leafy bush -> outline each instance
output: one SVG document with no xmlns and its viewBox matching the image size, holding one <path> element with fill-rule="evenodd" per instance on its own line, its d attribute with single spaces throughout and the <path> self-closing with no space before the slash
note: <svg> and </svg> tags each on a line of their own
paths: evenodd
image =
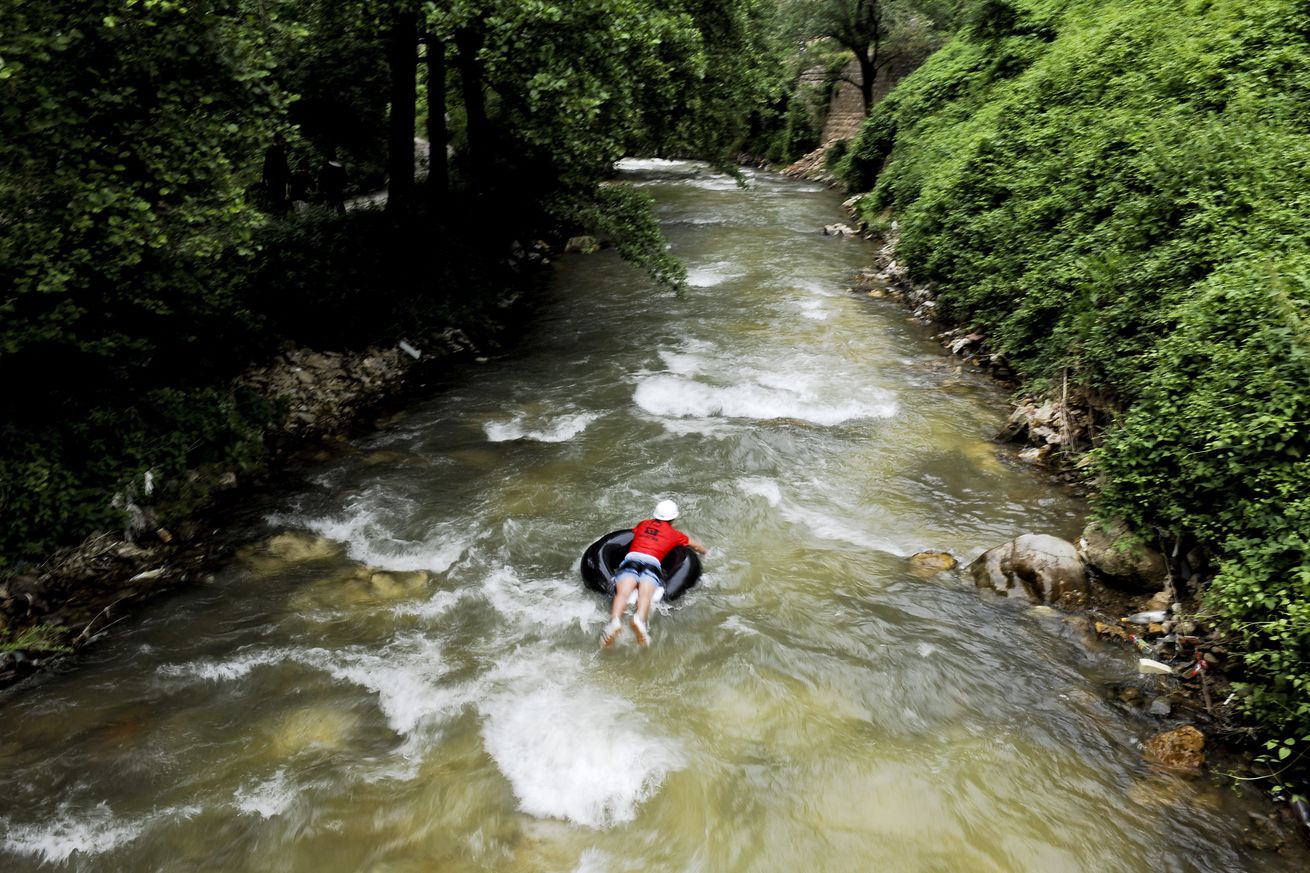
<svg viewBox="0 0 1310 873">
<path fill-rule="evenodd" d="M 1140 526 L 1190 533 L 1216 554 L 1219 569 L 1207 596 L 1245 652 L 1253 714 L 1277 730 L 1310 721 L 1310 559 L 1307 555 L 1310 428 L 1310 337 L 1304 322 L 1310 297 L 1310 54 L 1304 51 L 1310 8 L 1276 0 L 1144 3 L 1139 0 L 979 0 L 966 9 L 964 30 L 880 104 L 840 168 L 851 188 L 873 191 L 860 202 L 869 217 L 892 208 L 902 228 L 901 254 L 920 278 L 936 282 L 945 315 L 983 330 L 1029 381 L 1038 386 L 1063 374 L 1115 401 L 1122 414 L 1096 456 L 1104 482 L 1100 510 L 1128 515 Z"/>
<path fill-rule="evenodd" d="M 1278 724 L 1310 721 L 1310 515 L 1310 328 L 1303 313 L 1310 296 L 1310 253 L 1272 262 L 1253 258 L 1215 271 L 1177 311 L 1178 329 L 1157 347 L 1140 398 L 1102 448 L 1100 468 L 1106 475 L 1105 500 L 1138 522 L 1187 531 L 1218 548 L 1221 560 L 1209 592 L 1209 603 L 1229 618 L 1250 675 L 1259 682 L 1251 703 L 1268 719 Z"/>
<path fill-rule="evenodd" d="M 837 167 L 846 155 L 849 149 L 849 141 L 844 139 L 839 139 L 832 143 L 825 155 L 825 167 L 829 169 L 833 169 Z"/>
</svg>

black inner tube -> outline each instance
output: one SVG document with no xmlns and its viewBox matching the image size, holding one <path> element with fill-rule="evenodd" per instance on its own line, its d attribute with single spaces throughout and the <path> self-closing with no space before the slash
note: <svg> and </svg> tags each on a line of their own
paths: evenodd
<svg viewBox="0 0 1310 873">
<path fill-rule="evenodd" d="M 621 529 L 605 535 L 588 547 L 581 561 L 580 572 L 587 587 L 612 598 L 615 592 L 614 574 L 629 550 L 633 539 L 632 529 Z M 698 583 L 702 570 L 698 554 L 686 546 L 679 546 L 670 551 L 662 563 L 665 586 L 664 600 L 675 600 Z"/>
</svg>

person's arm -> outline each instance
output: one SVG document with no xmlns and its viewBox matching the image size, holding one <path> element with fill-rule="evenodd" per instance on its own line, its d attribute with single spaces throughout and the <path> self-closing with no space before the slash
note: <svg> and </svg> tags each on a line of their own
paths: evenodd
<svg viewBox="0 0 1310 873">
<path fill-rule="evenodd" d="M 706 555 L 708 550 L 700 541 L 690 537 L 688 539 L 688 547 L 694 551 L 701 555 Z"/>
</svg>

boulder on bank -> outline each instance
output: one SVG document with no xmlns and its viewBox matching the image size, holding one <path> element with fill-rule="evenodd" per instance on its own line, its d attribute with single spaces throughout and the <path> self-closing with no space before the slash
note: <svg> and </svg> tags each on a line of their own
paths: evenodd
<svg viewBox="0 0 1310 873">
<path fill-rule="evenodd" d="M 1140 542 L 1123 519 L 1115 519 L 1108 522 L 1091 521 L 1078 541 L 1078 551 L 1084 562 L 1095 570 L 1098 577 L 1111 587 L 1132 593 L 1148 594 L 1162 590 L 1170 580 L 1169 566 L 1162 554 Z"/>
<path fill-rule="evenodd" d="M 591 254 L 600 251 L 600 246 L 598 241 L 595 237 L 587 235 L 581 235 L 570 238 L 564 248 L 565 253 L 578 254 Z"/>
<path fill-rule="evenodd" d="M 1006 597 L 1024 597 L 1034 602 L 1055 602 L 1071 597 L 1081 597 L 1087 593 L 1088 585 L 1085 570 L 1074 545 L 1055 536 L 1025 533 L 1008 543 L 985 552 L 968 567 L 977 587 L 992 590 Z"/>
<path fill-rule="evenodd" d="M 1163 732 L 1148 739 L 1144 745 L 1144 754 L 1147 760 L 1170 769 L 1183 770 L 1196 770 L 1201 768 L 1205 761 L 1204 749 L 1205 737 L 1198 729 L 1190 725 L 1185 725 L 1175 729 Z"/>
</svg>

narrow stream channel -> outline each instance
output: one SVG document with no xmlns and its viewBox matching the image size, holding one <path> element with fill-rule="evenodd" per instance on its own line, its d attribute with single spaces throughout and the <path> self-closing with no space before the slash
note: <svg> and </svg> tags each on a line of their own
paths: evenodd
<svg viewBox="0 0 1310 873">
<path fill-rule="evenodd" d="M 841 219 L 838 194 L 760 173 L 747 189 L 694 163 L 627 162 L 630 177 L 654 196 L 674 253 L 689 266 L 691 287 L 682 298 L 658 289 L 611 252 L 564 258 L 540 321 L 515 355 L 470 367 L 452 387 L 308 474 L 303 487 L 267 510 L 268 549 L 251 548 L 213 581 L 160 601 L 82 658 L 79 668 L 2 701 L 0 740 L 0 868 L 9 871 L 630 871 L 1218 871 L 1286 869 L 1286 860 L 1241 848 L 1247 812 L 1224 784 L 1152 771 L 1136 745 L 1153 727 L 1118 704 L 1108 685 L 1137 680 L 1126 652 L 1089 652 L 1058 614 L 985 599 L 958 576 L 916 577 L 907 558 L 925 548 L 968 558 L 1023 531 L 1077 536 L 1086 508 L 1031 471 L 1007 462 L 991 439 L 1005 414 L 1001 392 L 948 357 L 899 305 L 851 295 L 850 276 L 873 258 L 870 244 L 821 236 L 820 226 Z M 611 652 L 597 649 L 605 606 L 579 584 L 577 559 L 595 537 L 643 518 L 664 495 L 682 504 L 681 526 L 711 546 L 702 586 L 655 617 L 653 647 L 642 652 L 627 635 Z"/>
</svg>

